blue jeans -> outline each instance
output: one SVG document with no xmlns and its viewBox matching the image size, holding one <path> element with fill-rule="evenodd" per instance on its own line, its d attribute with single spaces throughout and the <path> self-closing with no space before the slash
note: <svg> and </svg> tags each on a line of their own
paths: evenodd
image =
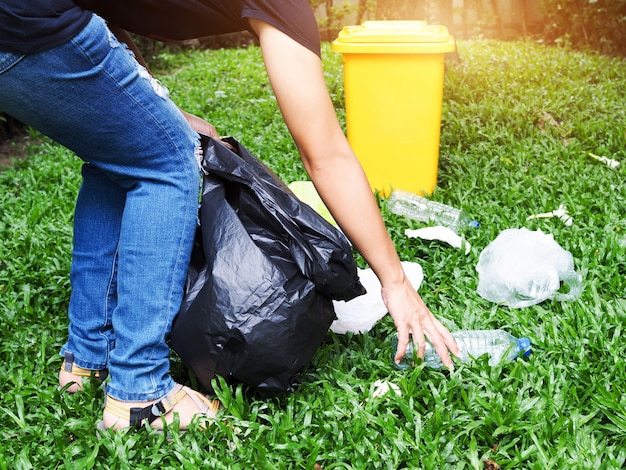
<svg viewBox="0 0 626 470">
<path fill-rule="evenodd" d="M 169 373 L 169 348 L 166 342 L 174 318 L 180 308 L 197 219 L 200 176 L 196 157 L 198 137 L 169 98 L 166 91 L 137 64 L 131 53 L 112 36 L 101 19 L 95 15 L 86 28 L 69 42 L 45 52 L 24 56 L 0 52 L 0 108 L 72 150 L 84 161 L 82 186 L 78 195 L 75 212 L 68 339 L 60 353 L 72 352 L 77 366 L 93 370 L 108 368 L 110 376 L 107 393 L 118 400 L 144 401 L 162 398 L 175 385 Z"/>
</svg>

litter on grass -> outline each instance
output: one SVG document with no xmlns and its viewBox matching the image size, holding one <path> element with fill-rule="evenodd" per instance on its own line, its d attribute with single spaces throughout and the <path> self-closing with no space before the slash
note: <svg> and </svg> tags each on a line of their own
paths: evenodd
<svg viewBox="0 0 626 470">
<path fill-rule="evenodd" d="M 578 298 L 582 290 L 582 276 L 575 271 L 573 256 L 556 242 L 551 234 L 546 234 L 539 230 L 532 232 L 525 228 L 504 230 L 481 252 L 476 268 L 479 277 L 477 291 L 480 296 L 487 300 L 516 308 L 531 306 L 552 298 L 558 301 L 572 301 Z M 561 292 L 562 285 L 566 287 L 567 292 Z"/>
<path fill-rule="evenodd" d="M 465 255 L 469 254 L 471 247 L 470 243 L 465 240 L 451 229 L 447 227 L 439 226 L 432 227 L 427 227 L 419 229 L 405 229 L 405 235 L 410 238 L 419 238 L 427 240 L 435 240 L 444 242 L 453 247 L 461 249 L 461 248 L 465 247 Z"/>
<path fill-rule="evenodd" d="M 374 388 L 371 394 L 371 398 L 376 398 L 383 397 L 393 391 L 396 395 L 401 396 L 401 391 L 397 385 L 387 381 L 378 380 L 373 384 Z"/>
<path fill-rule="evenodd" d="M 382 318 L 386 315 L 387 309 L 381 295 L 381 284 L 371 268 L 363 269 L 357 268 L 360 283 L 364 286 L 367 292 L 349 301 L 333 301 L 334 308 L 337 318 L 331 325 L 330 329 L 337 334 L 356 333 L 363 333 L 368 331 Z M 423 280 L 423 272 L 421 266 L 414 262 L 401 262 L 402 266 L 413 288 L 417 291 Z"/>
<path fill-rule="evenodd" d="M 537 214 L 528 216 L 526 220 L 529 220 L 541 218 L 551 218 L 556 217 L 560 219 L 566 226 L 571 226 L 573 223 L 573 218 L 568 214 L 565 206 L 562 203 L 557 210 L 550 212 Z"/>
<path fill-rule="evenodd" d="M 598 156 L 590 152 L 587 154 L 594 159 L 604 164 L 613 169 L 615 169 L 620 166 L 620 162 L 614 159 L 609 158 L 604 156 Z"/>
</svg>

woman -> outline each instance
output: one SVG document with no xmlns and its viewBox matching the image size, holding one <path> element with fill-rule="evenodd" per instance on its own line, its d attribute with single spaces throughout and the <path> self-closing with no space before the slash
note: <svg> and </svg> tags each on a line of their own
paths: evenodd
<svg viewBox="0 0 626 470">
<path fill-rule="evenodd" d="M 178 413 L 182 430 L 197 416 L 214 418 L 217 404 L 192 389 L 175 383 L 169 373 L 169 348 L 165 341 L 180 305 L 196 226 L 199 183 L 199 168 L 196 158 L 199 137 L 160 87 L 108 30 L 102 19 L 66 0 L 6 0 L 0 3 L 0 108 L 74 151 L 85 163 L 82 170 L 83 180 L 76 204 L 71 278 L 72 290 L 69 306 L 69 336 L 61 351 L 64 358 L 58 383 L 72 393 L 81 389 L 83 376 L 110 377 L 101 428 L 141 427 L 146 421 L 160 429 Z"/>
<path fill-rule="evenodd" d="M 342 229 L 378 277 L 382 286 L 382 296 L 397 329 L 399 341 L 395 359 L 398 363 L 405 354 L 410 335 L 418 347 L 419 357 L 424 355 L 426 335 L 447 367 L 452 367 L 449 351 L 458 356 L 458 349 L 449 331 L 433 316 L 407 279 L 392 241 L 388 234 L 365 175 L 340 126 L 324 81 L 316 20 L 307 0 L 159 0 L 79 0 L 80 4 L 99 13 L 112 25 L 149 37 L 173 40 L 189 39 L 236 31 L 249 30 L 258 37 L 269 79 L 285 121 L 295 141 L 305 167 L 319 194 Z M 189 123 L 201 133 L 207 124 L 194 117 Z"/>
</svg>

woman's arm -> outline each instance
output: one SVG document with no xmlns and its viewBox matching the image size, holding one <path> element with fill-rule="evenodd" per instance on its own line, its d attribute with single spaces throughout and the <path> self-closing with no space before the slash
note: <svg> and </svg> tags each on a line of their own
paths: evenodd
<svg viewBox="0 0 626 470">
<path fill-rule="evenodd" d="M 396 362 L 403 357 L 411 334 L 421 357 L 425 351 L 425 333 L 447 367 L 452 365 L 448 350 L 458 355 L 458 349 L 450 333 L 432 314 L 406 278 L 394 245 L 387 232 L 375 199 L 363 170 L 348 142 L 339 123 L 326 87 L 320 57 L 269 24 L 252 18 L 249 22 L 258 35 L 269 79 L 286 123 L 294 139 L 306 170 L 323 200 L 342 229 L 381 281 L 383 298 L 398 331 L 399 343 Z"/>
</svg>

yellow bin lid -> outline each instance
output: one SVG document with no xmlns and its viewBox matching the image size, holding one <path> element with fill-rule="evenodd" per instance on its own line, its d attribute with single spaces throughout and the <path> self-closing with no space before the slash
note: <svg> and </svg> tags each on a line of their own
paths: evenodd
<svg viewBox="0 0 626 470">
<path fill-rule="evenodd" d="M 334 51 L 344 53 L 443 53 L 455 51 L 455 42 L 445 26 L 439 25 L 430 25 L 423 21 L 389 20 L 391 21 L 365 21 L 360 25 L 344 27 L 332 45 Z"/>
</svg>

